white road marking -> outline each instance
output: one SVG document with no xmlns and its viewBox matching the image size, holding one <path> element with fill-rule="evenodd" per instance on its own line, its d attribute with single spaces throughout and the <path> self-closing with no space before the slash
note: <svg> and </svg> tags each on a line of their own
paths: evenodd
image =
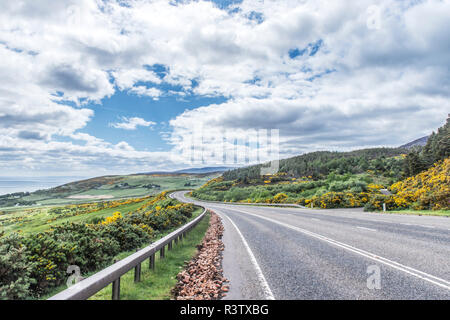
<svg viewBox="0 0 450 320">
<path fill-rule="evenodd" d="M 437 277 L 415 269 L 372 253 L 346 244 L 304 229 L 294 226 L 266 217 L 244 211 L 236 209 L 234 210 L 266 220 L 280 225 L 285 227 L 305 234 L 323 241 L 327 242 L 336 246 L 360 255 L 370 259 L 384 264 L 391 267 L 441 287 L 445 289 L 450 290 L 450 282 L 446 280 Z"/>
<path fill-rule="evenodd" d="M 315 218 L 311 218 L 311 220 L 320 221 L 322 220 Z"/>
<path fill-rule="evenodd" d="M 265 296 L 267 300 L 275 300 L 275 298 L 269 286 L 255 257 L 252 251 L 243 235 L 239 229 L 233 221 L 225 214 L 223 215 L 226 216 L 226 217 L 234 227 L 239 235 L 250 257 L 250 260 L 254 267 L 256 271 L 257 276 L 261 284 Z"/>
<path fill-rule="evenodd" d="M 357 226 L 356 228 L 375 232 L 378 230 L 369 228 Z"/>
<path fill-rule="evenodd" d="M 401 223 L 399 224 L 410 226 L 418 226 L 428 228 L 437 228 L 434 226 L 427 225 L 415 224 L 405 223 Z"/>
</svg>

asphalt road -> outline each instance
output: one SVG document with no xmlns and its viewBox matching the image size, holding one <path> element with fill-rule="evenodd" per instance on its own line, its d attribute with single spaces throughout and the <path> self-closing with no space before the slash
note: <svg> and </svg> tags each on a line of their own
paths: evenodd
<svg viewBox="0 0 450 320">
<path fill-rule="evenodd" d="M 172 195 L 180 201 L 194 203 L 212 210 L 221 216 L 225 229 L 223 240 L 225 245 L 223 260 L 224 276 L 230 280 L 230 291 L 225 299 L 446 299 L 450 299 L 450 218 L 438 217 L 367 213 L 359 209 L 338 209 L 318 210 L 295 208 L 261 207 L 212 203 L 193 200 L 185 197 L 184 192 L 178 192 Z"/>
</svg>

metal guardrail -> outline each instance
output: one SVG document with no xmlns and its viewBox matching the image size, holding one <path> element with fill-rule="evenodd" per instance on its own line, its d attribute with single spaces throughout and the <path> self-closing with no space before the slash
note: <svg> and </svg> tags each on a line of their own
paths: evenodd
<svg viewBox="0 0 450 320">
<path fill-rule="evenodd" d="M 197 202 L 198 203 L 200 202 L 217 204 L 234 205 L 239 205 L 260 206 L 265 206 L 286 207 L 295 207 L 305 209 L 309 209 L 308 207 L 297 204 L 289 203 L 256 203 L 236 202 L 226 202 L 210 200 L 209 201 L 196 199 L 195 198 L 187 197 L 189 199 Z M 169 195 L 172 197 L 173 193 Z"/>
<path fill-rule="evenodd" d="M 265 206 L 284 207 L 293 207 L 306 209 L 309 208 L 298 204 L 284 203 L 250 203 L 232 202 L 218 202 L 222 204 L 240 205 L 259 206 Z"/>
<path fill-rule="evenodd" d="M 206 207 L 200 215 L 190 222 L 150 245 L 123 259 L 87 278 L 48 299 L 49 300 L 85 300 L 93 295 L 111 283 L 112 283 L 112 300 L 120 300 L 120 277 L 132 269 L 135 268 L 134 281 L 139 283 L 141 274 L 141 264 L 147 259 L 149 259 L 149 268 L 154 270 L 155 258 L 155 254 L 160 250 L 160 257 L 164 259 L 165 253 L 165 247 L 167 244 L 168 250 L 172 250 L 172 242 L 176 244 L 184 238 L 188 232 L 198 224 L 204 218 L 206 211 Z"/>
</svg>

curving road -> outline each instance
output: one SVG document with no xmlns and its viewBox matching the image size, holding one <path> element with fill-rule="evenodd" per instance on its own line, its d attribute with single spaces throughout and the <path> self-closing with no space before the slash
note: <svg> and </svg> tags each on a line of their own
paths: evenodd
<svg viewBox="0 0 450 320">
<path fill-rule="evenodd" d="M 195 203 L 212 210 L 221 216 L 225 229 L 223 240 L 225 245 L 223 260 L 224 275 L 230 280 L 230 290 L 226 299 L 450 299 L 450 218 L 368 213 L 358 209 L 339 209 L 317 210 L 296 208 L 262 207 L 203 202 L 184 197 L 186 192 L 176 192 L 172 196 L 183 202 Z"/>
</svg>

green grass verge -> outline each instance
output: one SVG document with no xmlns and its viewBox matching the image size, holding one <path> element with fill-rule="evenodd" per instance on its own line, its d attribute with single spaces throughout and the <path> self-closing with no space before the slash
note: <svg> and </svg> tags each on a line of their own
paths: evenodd
<svg viewBox="0 0 450 320">
<path fill-rule="evenodd" d="M 450 217 L 450 210 L 398 210 L 396 211 L 389 211 L 383 212 L 381 213 L 390 214 L 401 214 L 410 215 L 437 216 L 441 216 Z"/>
<path fill-rule="evenodd" d="M 171 292 L 177 282 L 176 276 L 182 269 L 187 261 L 191 260 L 197 252 L 196 246 L 200 244 L 208 227 L 209 219 L 209 213 L 187 236 L 184 240 L 173 246 L 171 251 L 166 250 L 165 258 L 160 260 L 159 253 L 156 254 L 155 269 L 150 271 L 147 261 L 142 264 L 141 282 L 134 284 L 134 269 L 133 269 L 121 277 L 121 285 L 120 292 L 122 300 L 167 300 L 172 297 Z M 112 292 L 111 285 L 109 285 L 90 298 L 89 300 L 110 300 Z"/>
<path fill-rule="evenodd" d="M 176 246 L 174 245 L 172 251 L 168 251 L 166 247 L 166 258 L 160 261 L 159 258 L 159 253 L 155 255 L 156 259 L 155 264 L 155 271 L 148 271 L 148 262 L 144 262 L 142 265 L 142 274 L 141 279 L 144 281 L 137 285 L 143 285 L 147 273 L 155 273 L 162 267 L 160 263 L 166 263 L 173 260 L 169 260 L 175 253 L 176 255 L 175 259 L 179 264 L 180 260 L 183 267 L 185 261 L 189 260 L 196 254 L 196 245 L 200 244 L 208 226 L 209 220 L 209 215 L 206 215 L 204 219 L 188 234 L 187 238 Z M 129 287 L 130 286 L 134 285 L 134 269 L 121 277 L 121 293 L 122 299 L 126 299 L 122 293 L 126 285 L 125 283 L 131 279 Z M 111 300 L 111 285 L 108 286 L 95 295 L 90 299 L 99 300 Z M 65 284 L 54 288 L 48 293 L 39 298 L 39 300 L 45 300 L 62 291 L 68 288 Z M 119 260 L 123 259 L 136 252 L 134 251 L 128 251 L 117 254 L 114 259 Z M 203 212 L 203 208 L 198 207 L 193 213 L 193 217 L 189 220 L 190 222 Z M 178 227 L 165 231 L 167 232 L 161 234 L 158 238 L 153 240 L 153 242 L 167 235 L 177 229 Z M 87 274 L 83 274 L 83 277 L 89 277 L 99 271 L 99 270 Z M 177 271 L 175 272 L 174 279 L 176 275 L 181 270 L 177 264 Z M 169 294 L 172 287 L 176 284 L 176 280 L 168 290 Z M 148 244 L 141 247 L 142 248 L 146 247 Z M 164 299 L 163 297 L 154 299 Z M 135 298 L 127 298 L 131 300 Z M 184 249 L 180 252 L 178 251 Z"/>
</svg>

